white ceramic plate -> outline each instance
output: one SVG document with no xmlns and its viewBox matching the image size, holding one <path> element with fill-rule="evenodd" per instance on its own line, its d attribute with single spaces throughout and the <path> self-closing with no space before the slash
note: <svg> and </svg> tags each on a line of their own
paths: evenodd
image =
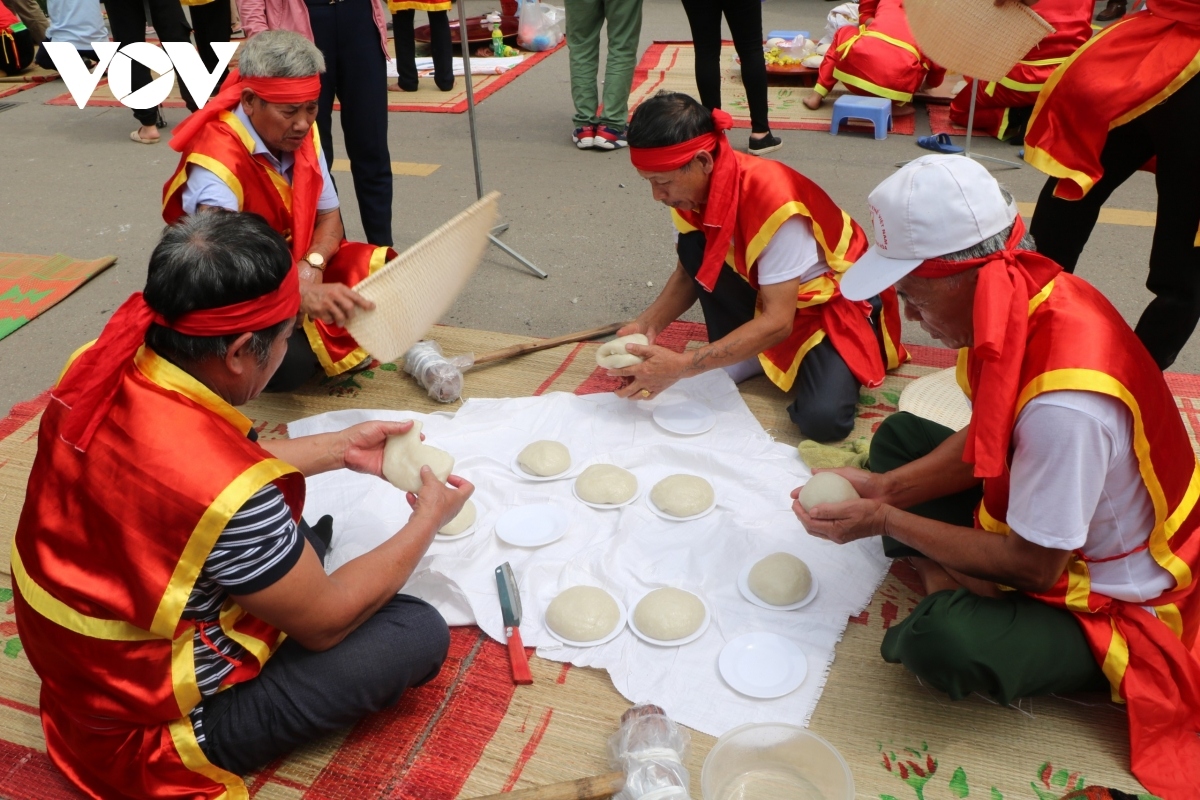
<svg viewBox="0 0 1200 800">
<path fill-rule="evenodd" d="M 551 504 L 535 504 L 515 507 L 503 513 L 495 522 L 495 532 L 502 541 L 515 546 L 526 547 L 539 547 L 556 541 L 564 536 L 569 527 L 569 518 L 565 510 Z"/>
<path fill-rule="evenodd" d="M 699 519 L 708 515 L 716 508 L 717 504 L 714 490 L 714 501 L 708 508 L 697 514 L 685 517 L 679 517 L 671 515 L 657 507 L 651 497 L 649 492 L 646 493 L 647 500 L 646 504 L 653 513 L 663 519 L 674 522 L 681 522 Z"/>
<path fill-rule="evenodd" d="M 737 637 L 724 646 L 720 654 L 718 664 L 722 678 L 736 691 L 752 698 L 767 699 L 785 696 L 800 687 L 807 675 L 807 660 L 801 648 L 790 640 L 776 634 L 767 632 L 754 632 Z"/>
<path fill-rule="evenodd" d="M 583 648 L 598 646 L 613 640 L 625 629 L 628 619 L 628 612 L 622 601 L 614 596 L 620 615 L 618 623 L 614 629 L 606 636 L 591 642 L 579 642 L 570 640 L 558 635 L 546 622 L 543 614 L 543 624 L 546 630 L 552 637 L 569 646 Z"/>
<path fill-rule="evenodd" d="M 737 585 L 744 598 L 753 604 L 766 609 L 784 611 L 789 611 L 799 609 L 810 603 L 816 596 L 818 589 L 818 582 L 815 575 L 811 575 L 812 581 L 810 590 L 804 598 L 793 604 L 778 606 L 770 604 L 758 597 L 750 588 L 748 584 L 749 573 L 760 558 L 747 563 L 738 576 Z"/>
<path fill-rule="evenodd" d="M 575 468 L 574 463 L 566 470 L 558 474 L 550 476 L 538 476 L 525 471 L 519 464 L 519 454 L 514 456 L 510 466 L 512 472 L 522 479 L 527 481 L 540 482 L 560 480 L 572 476 Z"/>
<path fill-rule="evenodd" d="M 478 525 L 478 515 L 476 521 L 463 531 L 457 534 L 451 535 L 445 535 L 439 533 L 435 535 L 434 543 L 451 541 L 467 537 L 475 533 Z"/>
<path fill-rule="evenodd" d="M 659 426 L 670 432 L 682 435 L 696 435 L 704 433 L 713 428 L 716 422 L 716 414 L 706 406 L 696 401 L 688 400 L 680 402 L 668 403 L 655 407 L 652 417 Z"/>
<path fill-rule="evenodd" d="M 637 627 L 632 612 L 628 616 L 628 625 L 631 631 L 640 639 L 652 645 L 664 647 L 675 647 L 685 645 L 698 639 L 706 632 L 711 620 L 711 612 L 709 606 L 702 596 L 695 592 L 690 592 L 699 598 L 705 609 L 705 614 L 701 625 L 695 632 L 688 636 L 680 639 L 667 641 L 655 639 L 641 632 Z M 650 591 L 638 598 L 633 605 L 634 609 Z"/>
<path fill-rule="evenodd" d="M 613 504 L 607 504 L 595 503 L 582 499 L 576 490 L 575 482 L 572 483 L 572 492 L 575 498 L 580 502 L 592 508 L 600 510 L 606 510 L 615 509 L 627 506 L 636 501 L 642 495 L 642 481 L 638 480 L 637 490 L 629 499 L 621 503 Z"/>
</svg>

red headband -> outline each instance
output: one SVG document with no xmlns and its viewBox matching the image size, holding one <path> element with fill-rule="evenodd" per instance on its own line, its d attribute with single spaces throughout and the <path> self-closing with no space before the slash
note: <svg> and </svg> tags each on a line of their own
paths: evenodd
<svg viewBox="0 0 1200 800">
<path fill-rule="evenodd" d="M 651 172 L 666 172 L 678 169 L 689 163 L 702 151 L 715 151 L 726 138 L 723 132 L 732 128 L 732 116 L 720 109 L 711 112 L 715 130 L 693 138 L 679 144 L 650 148 L 629 147 L 631 162 L 636 169 Z"/>
<path fill-rule="evenodd" d="M 222 112 L 234 110 L 240 102 L 242 90 L 248 88 L 264 101 L 271 103 L 304 103 L 317 100 L 320 93 L 320 75 L 292 78 L 242 77 L 238 69 L 232 69 L 222 84 L 219 93 L 208 100 L 204 107 L 192 113 L 174 129 L 170 146 L 180 153 L 208 122 L 217 118 Z"/>
<path fill-rule="evenodd" d="M 105 418 L 119 387 L 123 371 L 144 341 L 151 324 L 158 324 L 186 335 L 199 336 L 231 335 L 267 329 L 297 315 L 300 307 L 299 279 L 294 265 L 277 288 L 268 294 L 224 307 L 192 311 L 171 322 L 152 310 L 145 302 L 142 293 L 135 293 L 114 313 L 95 344 L 80 356 L 55 390 L 55 395 L 66 394 L 64 389 L 78 385 L 75 402 L 66 416 L 61 435 L 64 440 L 81 451 L 85 450 L 101 421 Z"/>
<path fill-rule="evenodd" d="M 242 77 L 240 76 L 240 86 L 251 90 L 261 99 L 269 103 L 299 104 L 318 100 L 321 87 L 319 74 L 296 78 Z M 237 75 L 237 71 L 230 72 L 230 79 Z M 230 83 L 228 79 L 223 86 Z"/>
<path fill-rule="evenodd" d="M 910 273 L 917 277 L 928 279 L 942 278 L 961 273 L 973 268 L 982 266 L 999 258 L 1003 258 L 1005 254 L 1015 250 L 1025 236 L 1026 229 L 1021 217 L 1017 215 L 1013 224 L 1011 233 L 1002 251 L 979 258 L 963 261 L 951 261 L 939 259 L 928 259 Z"/>
</svg>

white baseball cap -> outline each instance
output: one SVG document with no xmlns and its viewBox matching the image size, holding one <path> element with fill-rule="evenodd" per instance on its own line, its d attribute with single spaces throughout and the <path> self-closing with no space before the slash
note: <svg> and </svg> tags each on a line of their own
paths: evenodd
<svg viewBox="0 0 1200 800">
<path fill-rule="evenodd" d="M 865 300 L 894 284 L 926 260 L 969 248 L 1003 231 L 1015 222 L 1017 211 L 1015 202 L 1006 201 L 996 180 L 980 163 L 960 155 L 933 154 L 916 159 L 879 184 L 867 198 L 871 213 L 875 244 L 842 275 L 841 292 L 849 300 Z"/>
</svg>

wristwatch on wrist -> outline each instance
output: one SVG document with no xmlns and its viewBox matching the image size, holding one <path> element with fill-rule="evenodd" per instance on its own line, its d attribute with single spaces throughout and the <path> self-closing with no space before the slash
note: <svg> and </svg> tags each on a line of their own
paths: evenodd
<svg viewBox="0 0 1200 800">
<path fill-rule="evenodd" d="M 304 260 L 308 262 L 308 264 L 319 271 L 324 271 L 326 264 L 325 257 L 318 252 L 314 251 L 305 256 Z"/>
</svg>

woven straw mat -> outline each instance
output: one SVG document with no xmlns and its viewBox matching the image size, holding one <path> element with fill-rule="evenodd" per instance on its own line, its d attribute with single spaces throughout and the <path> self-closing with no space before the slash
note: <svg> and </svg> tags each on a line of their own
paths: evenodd
<svg viewBox="0 0 1200 800">
<path fill-rule="evenodd" d="M 913 380 L 899 395 L 898 409 L 939 423 L 955 430 L 961 430 L 969 424 L 971 416 L 971 406 L 956 380 L 956 368 L 950 368 Z"/>
<path fill-rule="evenodd" d="M 1032 10 L 1015 1 L 996 6 L 992 0 L 906 0 L 905 9 L 913 35 L 922 51 L 943 68 L 984 80 L 998 81 L 1042 39 L 1054 29 Z"/>
</svg>

